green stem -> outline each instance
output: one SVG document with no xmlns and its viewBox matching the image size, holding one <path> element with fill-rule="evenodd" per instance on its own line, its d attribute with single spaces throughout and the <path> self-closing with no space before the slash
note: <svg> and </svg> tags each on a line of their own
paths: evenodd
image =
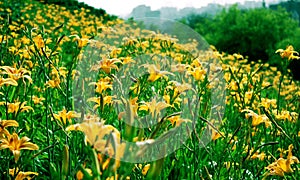
<svg viewBox="0 0 300 180">
<path fill-rule="evenodd" d="M 281 87 L 284 75 L 283 73 L 280 78 L 279 86 L 278 89 L 280 90 L 278 90 L 277 105 L 277 115 L 278 115 L 280 107 L 280 99 Z"/>
</svg>

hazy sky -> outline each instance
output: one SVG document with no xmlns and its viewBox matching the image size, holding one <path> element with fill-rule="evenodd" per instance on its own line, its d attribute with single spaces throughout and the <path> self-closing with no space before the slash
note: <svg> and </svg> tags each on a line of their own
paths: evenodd
<svg viewBox="0 0 300 180">
<path fill-rule="evenodd" d="M 189 7 L 195 7 L 197 8 L 205 6 L 210 3 L 216 3 L 224 5 L 225 4 L 232 4 L 237 2 L 241 2 L 242 3 L 247 0 L 77 0 L 80 2 L 84 2 L 87 4 L 96 8 L 100 8 L 105 9 L 107 13 L 116 15 L 121 16 L 125 16 L 131 13 L 132 9 L 137 6 L 143 4 L 150 6 L 153 11 L 162 7 L 176 7 L 180 9 L 180 8 Z M 266 4 L 267 3 L 277 0 L 265 0 Z M 257 1 L 262 2 L 262 0 L 254 0 Z"/>
</svg>

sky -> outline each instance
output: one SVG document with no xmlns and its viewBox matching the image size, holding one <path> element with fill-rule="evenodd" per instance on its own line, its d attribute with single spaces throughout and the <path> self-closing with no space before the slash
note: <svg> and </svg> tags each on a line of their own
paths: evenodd
<svg viewBox="0 0 300 180">
<path fill-rule="evenodd" d="M 179 9 L 186 7 L 192 7 L 199 8 L 205 6 L 210 3 L 217 3 L 222 5 L 227 4 L 233 4 L 238 2 L 242 3 L 248 0 L 77 0 L 80 2 L 84 2 L 87 4 L 96 8 L 100 8 L 104 9 L 108 14 L 118 15 L 116 16 L 124 17 L 129 14 L 130 14 L 134 7 L 144 4 L 151 7 L 152 10 L 156 10 L 162 7 L 175 7 Z M 266 4 L 267 3 L 277 0 L 265 0 Z M 254 0 L 252 1 L 257 1 L 262 2 L 262 0 Z"/>
</svg>

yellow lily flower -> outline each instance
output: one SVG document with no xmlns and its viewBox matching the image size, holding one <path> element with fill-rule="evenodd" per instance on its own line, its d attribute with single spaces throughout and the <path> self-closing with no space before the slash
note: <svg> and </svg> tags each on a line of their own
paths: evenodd
<svg viewBox="0 0 300 180">
<path fill-rule="evenodd" d="M 146 102 L 142 104 L 145 104 L 140 106 L 140 110 L 143 110 L 150 111 L 152 117 L 154 117 L 159 114 L 161 110 L 165 109 L 167 107 L 171 106 L 171 105 L 164 102 L 156 102 L 156 100 L 154 97 L 151 102 Z"/>
<path fill-rule="evenodd" d="M 172 98 L 171 97 L 169 94 L 167 94 L 163 96 L 163 98 L 167 104 L 171 105 L 173 108 L 176 103 L 178 106 L 179 106 L 182 100 L 179 96 L 175 97 L 175 100 L 174 98 L 174 94 Z M 172 103 L 171 100 L 171 99 L 173 99 Z"/>
<path fill-rule="evenodd" d="M 267 157 L 265 153 L 264 152 L 260 153 L 258 151 L 254 153 L 251 157 L 251 159 L 258 159 L 262 161 Z"/>
<path fill-rule="evenodd" d="M 47 81 L 46 84 L 47 87 L 56 88 L 60 88 L 61 78 L 66 78 L 67 71 L 65 67 L 61 67 L 58 69 L 57 69 L 53 66 L 52 65 L 51 75 L 50 73 L 51 77 L 51 80 Z"/>
<path fill-rule="evenodd" d="M 1 66 L 0 68 L 4 70 L 1 74 L 7 74 L 9 77 L 10 78 L 16 81 L 20 79 L 23 79 L 24 84 L 25 82 L 24 78 L 25 79 L 26 79 L 30 82 L 28 83 L 32 83 L 32 80 L 30 76 L 31 75 L 30 71 L 26 70 L 26 69 L 21 67 L 18 69 L 17 70 L 16 65 L 12 66 L 14 67 L 6 66 Z"/>
<path fill-rule="evenodd" d="M 232 55 L 238 60 L 244 59 L 243 55 L 235 53 Z"/>
<path fill-rule="evenodd" d="M 87 38 L 81 38 L 77 35 L 71 35 L 70 37 L 76 36 L 75 37 L 73 41 L 76 41 L 79 49 L 80 48 L 81 48 L 87 45 L 90 40 Z"/>
<path fill-rule="evenodd" d="M 95 149 L 100 152 L 104 154 L 106 154 L 106 153 L 110 156 L 114 156 L 115 160 L 115 163 L 113 169 L 116 170 L 120 165 L 120 159 L 123 155 L 125 151 L 125 143 L 121 143 L 120 133 L 117 129 L 110 125 L 104 125 L 104 122 L 85 120 L 82 123 L 78 124 L 71 125 L 66 128 L 67 131 L 73 130 L 77 130 L 82 131 L 85 135 L 85 142 L 89 144 Z M 107 139 L 107 135 L 111 135 L 112 139 L 112 140 Z M 115 142 L 110 142 L 113 141 Z"/>
<path fill-rule="evenodd" d="M 6 78 L 0 77 L 0 87 L 4 85 L 7 85 L 18 86 L 18 84 L 14 79 L 10 78 Z"/>
<path fill-rule="evenodd" d="M 61 82 L 59 78 L 55 78 L 54 80 L 50 80 L 46 82 L 46 86 L 48 87 L 55 88 L 57 87 L 60 88 L 60 84 Z"/>
<path fill-rule="evenodd" d="M 122 52 L 122 48 L 115 48 L 111 50 L 110 57 L 113 58 L 117 58 L 120 53 Z"/>
<path fill-rule="evenodd" d="M 221 136 L 222 138 L 222 135 L 214 129 L 212 128 L 211 140 L 212 139 L 214 141 L 220 138 Z"/>
<path fill-rule="evenodd" d="M 80 169 L 76 174 L 76 179 L 79 180 L 83 180 L 84 179 L 84 175 L 82 171 Z M 91 177 L 92 175 L 92 170 L 89 168 L 84 168 L 84 171 L 90 175 Z"/>
<path fill-rule="evenodd" d="M 204 80 L 206 73 L 206 72 L 201 66 L 199 67 L 193 68 L 187 71 L 187 75 L 192 75 L 196 81 L 199 81 Z"/>
<path fill-rule="evenodd" d="M 35 105 L 36 104 L 42 104 L 40 105 L 44 104 L 41 102 L 45 100 L 46 99 L 42 97 L 38 97 L 34 95 L 33 94 L 32 99 Z"/>
<path fill-rule="evenodd" d="M 77 131 L 82 131 L 85 135 L 85 142 L 89 144 L 94 147 L 97 143 L 97 141 L 101 140 L 104 136 L 110 133 L 115 130 L 116 130 L 117 133 L 118 131 L 110 125 L 104 125 L 104 123 L 98 119 L 93 119 L 96 117 L 91 117 L 91 118 L 86 120 L 86 118 L 84 119 L 82 123 L 79 123 L 71 125 L 66 128 L 66 131 L 76 130 Z"/>
<path fill-rule="evenodd" d="M 174 75 L 174 74 L 167 71 L 160 71 L 159 68 L 160 67 L 158 67 L 153 64 L 148 65 L 148 64 L 146 65 L 142 65 L 147 68 L 148 68 L 148 71 L 150 75 L 148 78 L 148 81 L 153 82 L 162 77 L 166 77 L 165 75 L 169 74 L 170 75 Z"/>
<path fill-rule="evenodd" d="M 7 103 L 8 107 L 8 113 L 15 113 L 15 116 L 20 110 L 20 112 L 24 112 L 24 111 L 28 112 L 30 110 L 34 111 L 34 109 L 30 106 L 26 106 L 27 101 L 23 102 Z"/>
<path fill-rule="evenodd" d="M 101 98 L 99 97 L 93 97 L 91 98 L 90 98 L 86 101 L 90 102 L 94 102 L 97 104 L 92 108 L 96 109 L 101 106 Z M 113 102 L 113 98 L 116 96 L 104 96 L 103 99 L 103 106 L 107 104 L 112 104 Z"/>
<path fill-rule="evenodd" d="M 266 127 L 270 127 L 271 126 L 271 122 L 270 121 L 266 115 L 259 115 L 253 111 L 248 109 L 244 109 L 246 110 L 242 110 L 242 112 L 248 112 L 245 115 L 246 119 L 249 119 L 249 117 L 252 117 L 252 126 L 255 127 L 262 123 L 266 123 L 265 124 Z"/>
<path fill-rule="evenodd" d="M 15 160 L 15 162 L 17 162 L 20 156 L 20 151 L 23 150 L 38 150 L 39 148 L 37 145 L 27 141 L 31 140 L 27 137 L 23 137 L 20 139 L 18 135 L 15 133 L 14 132 L 11 136 L 10 134 L 5 138 L 1 138 L 0 141 L 0 150 L 8 148 L 11 150 L 14 156 Z"/>
<path fill-rule="evenodd" d="M 15 180 L 22 180 L 26 179 L 30 180 L 31 179 L 35 177 L 33 176 L 38 176 L 38 173 L 34 172 L 27 172 L 19 171 L 18 168 L 16 169 L 9 169 L 9 174 L 14 177 L 15 177 Z M 18 172 L 18 174 L 14 174 L 17 172 Z"/>
<path fill-rule="evenodd" d="M 43 39 L 41 35 L 38 35 L 34 37 L 33 40 L 38 49 L 40 49 L 45 46 L 44 40 Z"/>
<path fill-rule="evenodd" d="M 288 58 L 288 60 L 295 59 L 300 59 L 299 54 L 298 52 L 294 50 L 293 46 L 289 45 L 285 50 L 281 49 L 276 50 L 275 54 L 276 53 L 280 53 L 280 56 L 283 58 Z M 295 54 L 297 55 L 294 55 Z"/>
<path fill-rule="evenodd" d="M 293 156 L 292 153 L 293 146 L 291 143 L 288 148 L 288 154 L 287 159 L 282 158 L 282 157 L 277 160 L 271 164 L 266 167 L 267 171 L 268 170 L 265 174 L 264 172 L 264 179 L 268 176 L 273 175 L 284 176 L 284 173 L 292 173 L 293 171 L 293 169 L 291 167 L 292 164 L 296 163 L 300 163 L 297 157 Z"/>
<path fill-rule="evenodd" d="M 150 168 L 150 164 L 146 164 L 143 168 L 142 170 L 142 174 L 145 176 Z"/>
<path fill-rule="evenodd" d="M 109 74 L 110 73 L 112 69 L 114 69 L 118 70 L 118 65 L 117 67 L 116 63 L 122 63 L 122 61 L 118 59 L 114 58 L 113 59 L 109 59 L 104 56 L 101 61 L 97 64 L 92 66 L 91 69 L 93 71 L 99 71 L 97 70 L 102 69 L 105 73 Z"/>
<path fill-rule="evenodd" d="M 5 128 L 8 127 L 12 127 L 10 126 L 16 127 L 20 126 L 19 125 L 17 121 L 13 120 L 0 120 L 0 138 L 2 134 L 7 135 L 9 135 L 9 133 L 7 129 Z"/>
<path fill-rule="evenodd" d="M 168 119 L 174 127 L 174 125 L 177 127 L 181 125 L 181 123 L 188 122 L 192 122 L 192 121 L 188 119 L 184 119 L 182 118 L 178 115 L 174 116 L 172 116 L 168 118 Z"/>
<path fill-rule="evenodd" d="M 95 91 L 100 94 L 107 89 L 113 89 L 112 84 L 110 82 L 104 81 L 97 81 L 99 82 L 93 82 L 88 84 L 91 85 L 95 85 L 96 87 Z"/>
<path fill-rule="evenodd" d="M 191 85 L 187 83 L 184 83 L 182 84 L 176 81 L 171 81 L 167 83 L 171 85 L 168 85 L 165 90 L 165 96 L 164 94 L 163 98 L 166 102 L 166 103 L 172 105 L 173 108 L 175 104 L 181 105 L 180 104 L 180 102 L 183 100 L 178 96 L 182 93 L 187 90 L 192 89 Z M 172 98 L 171 95 L 167 93 L 169 90 L 173 91 Z M 171 104 L 171 100 L 172 100 L 172 104 Z"/>
<path fill-rule="evenodd" d="M 188 67 L 191 67 L 189 65 L 183 64 L 177 64 L 175 65 L 171 65 L 171 71 L 173 72 L 177 72 L 181 73 L 185 72 Z"/>
<path fill-rule="evenodd" d="M 171 81 L 168 83 L 172 83 L 175 87 L 179 94 L 180 93 L 181 93 L 187 90 L 192 89 L 191 84 L 187 83 L 184 83 L 182 84 L 176 81 Z"/>
<path fill-rule="evenodd" d="M 67 124 L 67 120 L 66 122 L 67 119 L 70 124 L 72 123 L 72 120 L 70 119 L 74 118 L 79 117 L 81 116 L 74 111 L 70 111 L 66 112 L 68 111 L 64 108 L 62 111 L 58 112 L 58 114 L 53 114 L 55 119 L 59 121 L 62 125 L 66 125 Z"/>
<path fill-rule="evenodd" d="M 56 68 L 52 65 L 52 67 L 50 75 L 52 78 L 53 79 L 61 77 L 66 78 L 66 76 L 68 72 L 66 67 L 62 67 Z"/>
<path fill-rule="evenodd" d="M 133 57 L 128 56 L 127 57 L 123 57 L 119 58 L 121 59 L 123 64 L 128 64 L 129 63 L 134 62 L 136 61 L 131 58 Z"/>
</svg>

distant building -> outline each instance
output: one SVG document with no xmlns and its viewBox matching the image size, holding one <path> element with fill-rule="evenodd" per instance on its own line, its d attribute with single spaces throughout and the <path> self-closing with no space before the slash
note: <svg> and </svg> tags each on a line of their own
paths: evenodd
<svg viewBox="0 0 300 180">
<path fill-rule="evenodd" d="M 154 17 L 168 19 L 180 19 L 187 16 L 191 14 L 204 14 L 213 16 L 218 13 L 222 11 L 224 8 L 227 9 L 233 4 L 225 4 L 225 6 L 215 3 L 209 3 L 207 6 L 199 8 L 190 7 L 186 7 L 182 9 L 178 9 L 173 7 L 163 7 L 160 9 L 155 11 L 151 10 L 150 6 L 142 5 L 136 6 L 128 17 L 139 18 L 150 17 Z M 263 0 L 259 2 L 251 0 L 247 0 L 243 3 L 236 3 L 239 9 L 252 9 L 257 8 L 268 7 L 275 10 L 280 6 L 286 9 L 287 9 L 287 11 L 291 13 L 292 18 L 298 20 L 300 26 L 300 0 L 290 0 L 287 2 L 282 2 L 278 4 L 278 0 L 269 1 L 270 4 L 266 5 L 265 1 Z"/>
<path fill-rule="evenodd" d="M 151 11 L 151 8 L 148 6 L 144 5 L 140 5 L 136 7 L 132 10 L 131 16 L 134 17 L 145 17 L 147 12 Z"/>
<path fill-rule="evenodd" d="M 136 19 L 137 18 L 154 17 L 160 18 L 159 17 L 161 12 L 157 10 L 158 11 L 152 11 L 150 7 L 151 6 L 142 5 L 138 5 L 140 6 L 135 7 L 132 12 L 131 11 L 130 17 L 132 17 Z"/>
<path fill-rule="evenodd" d="M 152 11 L 146 12 L 145 17 L 155 17 L 159 18 L 160 16 L 160 11 L 156 10 L 157 11 Z"/>
<path fill-rule="evenodd" d="M 160 12 L 160 17 L 166 19 L 174 19 L 178 18 L 178 12 L 176 7 L 163 7 L 159 10 Z"/>
</svg>

